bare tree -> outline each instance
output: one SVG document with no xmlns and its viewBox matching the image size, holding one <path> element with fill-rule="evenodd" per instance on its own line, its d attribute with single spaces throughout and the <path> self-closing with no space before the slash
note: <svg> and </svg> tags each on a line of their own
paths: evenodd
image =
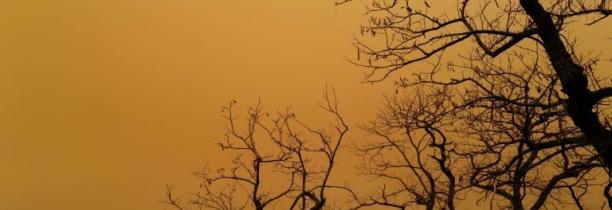
<svg viewBox="0 0 612 210">
<path fill-rule="evenodd" d="M 466 92 L 459 100 L 456 107 L 461 110 L 459 119 L 465 123 L 458 127 L 457 133 L 463 134 L 463 145 L 459 154 L 468 160 L 469 165 L 467 174 L 471 188 L 498 195 L 504 202 L 490 202 L 491 207 L 515 209 L 539 209 L 543 207 L 552 208 L 556 205 L 563 205 L 567 201 L 571 201 L 581 209 L 585 208 L 576 192 L 582 195 L 593 185 L 592 177 L 606 173 L 591 173 L 591 169 L 603 167 L 596 161 L 598 156 L 589 145 L 587 140 L 582 137 L 579 130 L 567 122 L 572 121 L 567 113 L 559 93 L 555 87 L 556 75 L 544 64 L 540 63 L 538 51 L 527 54 L 508 52 L 505 62 L 496 62 L 492 59 L 482 59 L 478 57 L 468 58 L 468 64 L 454 67 L 463 69 L 467 76 L 449 83 L 435 83 L 444 87 L 457 86 L 465 83 L 465 87 L 459 89 Z M 519 64 L 510 64 L 513 60 Z M 503 68 L 511 65 L 512 69 Z"/>
<path fill-rule="evenodd" d="M 574 1 L 568 0 L 539 1 L 535 0 L 506 1 L 500 0 L 459 0 L 455 11 L 444 11 L 437 7 L 450 2 L 379 0 L 372 0 L 366 11 L 371 20 L 361 28 L 362 38 L 356 40 L 357 56 L 353 63 L 367 68 L 365 81 L 376 82 L 384 80 L 400 70 L 412 67 L 423 68 L 419 64 L 431 64 L 432 70 L 411 70 L 412 76 L 400 77 L 396 84 L 401 87 L 429 87 L 435 92 L 452 91 L 446 102 L 453 104 L 452 112 L 465 126 L 456 126 L 455 134 L 464 140 L 454 152 L 469 163 L 468 172 L 461 174 L 469 179 L 468 185 L 471 190 L 479 189 L 487 194 L 496 195 L 508 203 L 490 201 L 491 207 L 519 209 L 550 207 L 569 199 L 580 209 L 586 208 L 580 201 L 589 187 L 595 184 L 594 178 L 606 176 L 612 166 L 611 135 L 607 115 L 607 100 L 612 94 L 612 88 L 597 68 L 599 58 L 579 53 L 576 39 L 572 38 L 570 28 L 579 22 L 588 25 L 603 24 L 612 11 L 611 3 L 607 0 Z M 442 65 L 443 54 L 450 49 L 466 49 L 453 60 L 464 59 L 467 63 Z M 609 183 L 603 194 L 611 201 Z M 342 5 L 352 0 L 337 2 Z M 560 200 L 559 194 L 567 196 Z"/>
<path fill-rule="evenodd" d="M 575 1 L 569 0 L 540 1 L 536 0 L 460 0 L 454 13 L 437 11 L 433 2 L 427 1 L 372 0 L 368 12 L 370 19 L 369 24 L 362 27 L 362 34 L 380 38 L 381 45 L 358 40 L 356 44 L 358 48 L 357 64 L 371 69 L 365 78 L 372 82 L 383 80 L 393 73 L 412 64 L 435 59 L 446 50 L 469 41 L 473 43 L 480 57 L 498 57 L 511 49 L 518 50 L 527 45 L 539 45 L 545 53 L 547 59 L 559 81 L 564 98 L 563 102 L 572 121 L 592 143 L 591 144 L 598 152 L 602 161 L 610 168 L 612 164 L 612 151 L 609 150 L 611 134 L 602 121 L 603 116 L 593 110 L 598 103 L 612 95 L 612 88 L 598 86 L 588 81 L 587 68 L 593 67 L 580 62 L 570 41 L 566 29 L 580 20 L 586 20 L 587 26 L 603 22 L 612 12 L 610 1 L 604 0 Z M 337 2 L 341 4 L 351 0 Z"/>
<path fill-rule="evenodd" d="M 329 181 L 336 163 L 336 159 L 349 128 L 340 114 L 338 108 L 334 88 L 328 88 L 325 92 L 322 108 L 336 119 L 335 125 L 330 129 L 316 129 L 302 122 L 289 110 L 272 114 L 265 112 L 260 104 L 249 108 L 244 126 L 239 125 L 238 117 L 234 112 L 236 101 L 232 101 L 223 109 L 228 126 L 225 140 L 219 144 L 222 150 L 235 152 L 236 156 L 232 163 L 232 167 L 222 167 L 213 172 L 208 167 L 194 174 L 202 179 L 201 189 L 186 205 L 173 195 L 169 187 L 167 197 L 168 204 L 182 210 L 187 208 L 228 210 L 241 209 L 254 209 L 263 210 L 272 205 L 284 205 L 286 209 L 302 209 L 319 210 L 326 206 L 327 200 L 327 192 L 330 188 Z M 284 186 L 278 189 L 273 188 L 280 185 Z"/>
<path fill-rule="evenodd" d="M 376 120 L 363 128 L 371 134 L 366 141 L 355 143 L 354 149 L 364 162 L 358 166 L 361 173 L 377 182 L 379 190 L 361 195 L 351 186 L 338 186 L 329 183 L 337 155 L 348 128 L 338 111 L 333 91 L 326 91 L 324 109 L 337 119 L 336 126 L 330 130 L 314 129 L 298 120 L 291 111 L 269 115 L 258 105 L 249 109 L 245 127 L 238 126 L 232 102 L 225 108 L 228 125 L 227 139 L 220 144 L 222 149 L 238 153 L 231 166 L 212 172 L 207 168 L 195 174 L 204 180 L 200 191 L 187 204 L 194 208 L 231 209 L 265 209 L 271 206 L 284 206 L 288 209 L 317 209 L 330 208 L 327 191 L 337 189 L 348 194 L 352 200 L 346 207 L 352 209 L 383 206 L 401 209 L 420 207 L 427 209 L 454 209 L 468 195 L 477 195 L 479 204 L 488 204 L 488 209 L 555 209 L 569 207 L 580 209 L 594 209 L 599 207 L 583 201 L 595 189 L 604 188 L 603 196 L 612 210 L 610 171 L 612 167 L 612 134 L 607 118 L 612 87 L 598 70 L 599 58 L 581 53 L 567 29 L 576 23 L 603 24 L 612 11 L 609 0 L 574 1 L 570 0 L 459 0 L 455 11 L 440 11 L 436 5 L 442 2 L 400 0 L 370 0 L 367 14 L 371 20 L 361 28 L 362 38 L 356 40 L 357 56 L 353 63 L 366 68 L 366 82 L 384 81 L 401 70 L 421 64 L 431 65 L 396 79 L 396 95 L 388 97 Z M 469 46 L 451 63 L 443 64 L 444 53 L 461 46 Z M 185 209 L 184 204 L 168 190 L 168 203 L 178 209 Z M 281 179 L 283 187 L 271 188 L 268 183 L 273 175 L 277 186 Z M 341 0 L 338 4 L 348 3 L 352 0 Z"/>
<path fill-rule="evenodd" d="M 456 145 L 449 138 L 445 129 L 451 128 L 454 123 L 450 113 L 452 107 L 444 100 L 448 95 L 444 92 L 429 92 L 418 88 L 413 94 L 406 98 L 388 97 L 385 108 L 379 113 L 377 120 L 364 127 L 374 136 L 374 140 L 366 141 L 356 145 L 357 155 L 363 157 L 364 163 L 359 167 L 364 174 L 382 182 L 380 192 L 373 193 L 366 199 L 355 198 L 360 207 L 379 205 L 403 209 L 415 205 L 420 205 L 429 210 L 434 209 L 455 209 L 454 203 L 457 198 L 457 193 L 463 189 L 459 186 L 456 167 L 457 161 L 453 151 Z"/>
<path fill-rule="evenodd" d="M 481 196 L 480 202 L 488 201 L 489 209 L 536 209 L 574 206 L 579 209 L 593 209 L 594 205 L 583 202 L 584 196 L 595 186 L 602 186 L 601 175 L 606 176 L 606 166 L 598 161 L 599 155 L 577 127 L 573 126 L 560 93 L 555 73 L 540 58 L 537 49 L 526 52 L 508 52 L 503 59 L 483 58 L 475 54 L 466 54 L 464 64 L 452 64 L 446 67 L 462 72 L 462 76 L 448 79 L 439 63 L 432 63 L 431 70 L 417 73 L 414 80 L 402 79 L 398 83 L 408 94 L 388 97 L 385 109 L 380 112 L 378 120 L 366 127 L 375 137 L 358 145 L 356 149 L 366 162 L 360 167 L 365 174 L 383 182 L 380 192 L 371 193 L 367 196 L 352 196 L 358 204 L 357 208 L 372 206 L 385 206 L 403 209 L 419 204 L 427 209 L 455 209 L 456 202 L 468 194 Z"/>
</svg>

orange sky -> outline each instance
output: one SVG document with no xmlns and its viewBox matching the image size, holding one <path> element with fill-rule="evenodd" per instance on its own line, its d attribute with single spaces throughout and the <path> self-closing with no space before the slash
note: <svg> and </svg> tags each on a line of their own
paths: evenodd
<svg viewBox="0 0 612 210">
<path fill-rule="evenodd" d="M 362 75 L 358 68 L 345 61 L 354 51 L 350 41 L 365 17 L 358 12 L 363 7 L 360 3 L 338 8 L 330 0 L 259 0 L 255 1 L 199 0 L 109 0 L 99 1 L 65 0 L 48 1 L 20 0 L 0 2 L 0 166 L 0 209 L 15 210 L 142 210 L 169 209 L 158 201 L 163 199 L 166 182 L 170 183 L 183 193 L 190 192 L 197 180 L 189 173 L 220 153 L 215 144 L 223 135 L 223 122 L 219 108 L 231 99 L 237 99 L 242 107 L 253 104 L 260 96 L 266 107 L 272 110 L 290 105 L 307 120 L 316 121 L 317 104 L 326 83 L 334 85 L 340 98 L 340 106 L 350 107 L 343 110 L 346 118 L 353 125 L 372 119 L 383 93 L 385 84 L 371 85 L 360 83 Z M 595 31 L 606 32 L 605 27 Z"/>
<path fill-rule="evenodd" d="M 97 1 L 69 0 L 47 1 L 22 0 L 0 2 L 0 164 L 2 168 L 0 175 L 0 209 L 23 210 L 134 210 L 166 209 L 157 201 L 163 199 L 166 182 L 173 184 L 184 193 L 191 192 L 198 181 L 189 174 L 220 152 L 215 144 L 224 135 L 220 107 L 234 97 L 242 107 L 253 104 L 259 96 L 270 110 L 291 105 L 308 120 L 308 113 L 318 111 L 318 104 L 326 82 L 335 85 L 342 105 L 353 107 L 344 113 L 350 121 L 364 121 L 372 116 L 378 103 L 362 103 L 379 99 L 382 87 L 360 84 L 362 73 L 344 59 L 353 52 L 351 40 L 363 17 L 355 12 L 361 5 L 337 8 L 329 0 L 316 0 L 283 1 L 279 0 L 243 1 L 181 0 L 119 0 Z"/>
</svg>

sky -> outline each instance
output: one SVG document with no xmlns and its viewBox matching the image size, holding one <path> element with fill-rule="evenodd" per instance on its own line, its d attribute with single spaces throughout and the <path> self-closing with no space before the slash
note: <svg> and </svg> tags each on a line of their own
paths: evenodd
<svg viewBox="0 0 612 210">
<path fill-rule="evenodd" d="M 166 184 L 171 184 L 181 193 L 191 192 L 198 181 L 189 173 L 203 166 L 208 161 L 222 155 L 215 143 L 222 139 L 224 122 L 219 108 L 234 98 L 242 108 L 253 105 L 260 99 L 268 110 L 281 109 L 290 105 L 295 112 L 302 113 L 305 120 L 317 123 L 318 104 L 326 84 L 334 85 L 344 117 L 354 126 L 373 118 L 385 91 L 391 91 L 388 82 L 375 85 L 362 83 L 362 70 L 346 61 L 355 51 L 351 41 L 366 17 L 362 15 L 363 7 L 360 3 L 338 7 L 328 0 L 233 0 L 100 0 L 96 1 L 68 0 L 45 1 L 44 0 L 0 1 L 0 168 L 0 209 L 21 210 L 160 210 L 169 208 L 162 204 Z M 606 32 L 604 27 L 594 34 Z M 598 45 L 587 41 L 586 46 Z"/>
<path fill-rule="evenodd" d="M 290 105 L 295 112 L 303 113 L 306 120 L 316 120 L 320 100 L 326 84 L 335 85 L 341 106 L 351 106 L 343 113 L 351 122 L 363 122 L 372 117 L 379 103 L 362 103 L 382 98 L 382 85 L 362 84 L 362 71 L 345 61 L 354 51 L 352 40 L 361 20 L 360 5 L 339 8 L 327 0 L 305 0 L 289 1 L 273 0 L 239 1 L 183 0 L 109 0 L 93 1 L 71 0 L 45 1 L 0 1 L 0 157 L 0 199 L 0 209 L 23 210 L 45 209 L 50 210 L 143 210 L 167 209 L 159 201 L 164 199 L 165 184 L 172 184 L 180 193 L 192 192 L 198 181 L 190 173 L 221 153 L 215 142 L 222 140 L 224 123 L 220 107 L 235 98 L 243 109 L 260 99 L 268 110 L 282 109 Z"/>
</svg>

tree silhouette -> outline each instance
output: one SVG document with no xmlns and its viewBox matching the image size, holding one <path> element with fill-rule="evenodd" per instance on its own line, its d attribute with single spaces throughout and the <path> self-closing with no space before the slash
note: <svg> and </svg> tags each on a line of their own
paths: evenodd
<svg viewBox="0 0 612 210">
<path fill-rule="evenodd" d="M 327 199 L 326 192 L 332 187 L 329 183 L 338 153 L 347 132 L 349 128 L 340 114 L 337 105 L 335 91 L 329 87 L 325 92 L 322 109 L 337 119 L 332 129 L 316 129 L 298 120 L 295 114 L 289 110 L 272 114 L 263 111 L 261 104 L 247 109 L 248 116 L 243 127 L 239 126 L 238 118 L 235 113 L 234 108 L 236 101 L 232 101 L 223 109 L 227 123 L 226 140 L 219 144 L 222 150 L 237 152 L 231 167 L 222 167 L 213 172 L 207 167 L 194 174 L 202 179 L 201 190 L 186 204 L 181 203 L 178 198 L 173 196 L 171 188 L 168 188 L 167 202 L 178 209 L 185 209 L 189 207 L 224 210 L 245 209 L 253 209 L 262 210 L 274 203 L 281 205 L 286 205 L 286 209 L 301 209 L 320 210 L 326 205 Z M 284 187 L 276 190 L 271 187 L 283 182 Z"/>
<path fill-rule="evenodd" d="M 366 128 L 378 137 L 357 147 L 358 154 L 365 158 L 364 173 L 382 181 L 384 191 L 366 200 L 355 197 L 360 206 L 383 205 L 403 209 L 413 205 L 421 205 L 428 209 L 456 209 L 455 203 L 467 194 L 480 195 L 482 202 L 489 198 L 490 209 L 536 209 L 566 206 L 569 200 L 579 209 L 594 208 L 583 204 L 582 199 L 586 192 L 594 186 L 601 185 L 597 177 L 605 176 L 604 165 L 597 161 L 599 157 L 578 129 L 570 125 L 570 119 L 557 92 L 549 81 L 554 80 L 555 76 L 551 69 L 542 68 L 538 60 L 522 63 L 509 70 L 503 67 L 509 64 L 489 59 L 467 59 L 466 64 L 450 66 L 463 73 L 464 77 L 443 82 L 438 80 L 441 66 L 435 66 L 432 71 L 417 74 L 418 82 L 401 84 L 408 89 L 409 95 L 388 97 L 386 108 L 381 111 L 377 120 Z M 512 57 L 522 58 L 527 55 L 509 53 L 507 61 L 513 61 Z"/>
<path fill-rule="evenodd" d="M 366 14 L 371 18 L 361 29 L 361 37 L 356 40 L 357 56 L 351 62 L 366 69 L 365 80 L 372 83 L 393 79 L 398 90 L 386 100 L 376 119 L 361 127 L 370 134 L 365 141 L 354 142 L 351 149 L 362 161 L 357 167 L 362 175 L 371 179 L 378 190 L 362 193 L 355 186 L 330 184 L 329 180 L 340 148 L 348 130 L 348 126 L 339 113 L 333 89 L 326 91 L 324 109 L 338 120 L 332 130 L 314 129 L 301 122 L 289 111 L 269 115 L 258 105 L 249 109 L 244 129 L 239 129 L 233 109 L 234 101 L 225 108 L 228 125 L 227 140 L 220 144 L 222 149 L 239 153 L 233 161 L 233 166 L 211 173 L 209 168 L 195 174 L 203 179 L 200 192 L 189 202 L 180 202 L 168 187 L 168 203 L 179 209 L 185 209 L 185 204 L 198 208 L 215 209 L 270 209 L 271 204 L 283 209 L 330 209 L 329 189 L 348 198 L 342 208 L 353 209 L 389 207 L 394 208 L 455 209 L 467 197 L 476 197 L 479 205 L 487 205 L 489 209 L 556 209 L 570 207 L 578 209 L 597 209 L 606 207 L 584 201 L 586 197 L 599 195 L 612 210 L 610 171 L 612 167 L 612 135 L 607 118 L 609 111 L 606 103 L 612 95 L 612 87 L 597 70 L 598 58 L 589 54 L 580 54 L 575 40 L 569 35 L 568 28 L 577 23 L 602 24 L 612 12 L 609 0 L 574 1 L 568 0 L 539 1 L 535 0 L 460 0 L 455 11 L 440 11 L 436 5 L 442 2 L 383 0 L 371 0 Z M 273 173 L 276 181 L 284 180 L 282 189 L 265 188 Z M 450 63 L 444 63 L 445 52 L 463 50 Z M 409 75 L 397 75 L 401 71 L 409 71 Z M 336 4 L 347 4 L 352 0 L 344 0 Z"/>
<path fill-rule="evenodd" d="M 612 13 L 610 0 L 576 1 L 561 0 L 549 1 L 526 0 L 512 1 L 486 0 L 460 0 L 455 11 L 436 11 L 436 5 L 427 1 L 381 1 L 373 0 L 368 8 L 369 22 L 361 28 L 362 38 L 356 40 L 357 58 L 352 63 L 367 68 L 365 80 L 373 83 L 385 80 L 398 71 L 410 69 L 411 76 L 400 76 L 396 83 L 401 88 L 417 88 L 416 96 L 392 106 L 404 117 L 410 116 L 412 124 L 390 124 L 388 119 L 384 121 L 385 129 L 403 127 L 407 136 L 419 129 L 431 130 L 441 123 L 438 115 L 444 104 L 451 104 L 443 114 L 452 116 L 454 135 L 461 136 L 462 141 L 454 141 L 448 149 L 466 163 L 468 171 L 443 174 L 460 174 L 467 181 L 458 188 L 479 189 L 498 195 L 507 201 L 512 209 L 538 209 L 546 205 L 552 205 L 550 199 L 554 193 L 566 192 L 581 210 L 585 207 L 580 202 L 581 193 L 594 183 L 588 173 L 597 168 L 607 171 L 612 167 L 611 135 L 605 104 L 606 99 L 612 95 L 612 89 L 596 71 L 599 58 L 578 53 L 576 41 L 570 38 L 567 29 L 576 23 L 585 22 L 589 26 L 600 23 Z M 462 60 L 463 64 L 442 65 L 443 54 L 452 49 L 465 49 L 455 60 Z M 420 185 L 421 192 L 430 193 L 429 200 L 449 192 L 436 193 L 433 181 Z M 439 133 L 422 139 L 437 145 L 436 139 L 448 139 L 449 134 Z M 413 70 L 419 64 L 430 64 L 431 68 L 423 70 Z M 413 108 L 414 104 L 433 104 L 428 107 Z M 609 183 L 603 194 L 610 200 Z M 437 167 L 438 173 L 446 171 L 445 167 Z M 427 119 L 414 125 L 416 119 Z M 404 160 L 406 168 L 414 168 Z M 425 167 L 416 167 L 425 174 Z M 373 174 L 380 176 L 381 168 Z M 385 145 L 380 142 L 372 148 Z M 442 201 L 449 198 L 441 197 L 436 199 Z M 427 209 L 431 209 L 432 204 L 426 204 Z M 445 208 L 453 208 L 449 202 Z M 443 182 L 452 182 L 449 177 Z M 350 1 L 337 2 L 341 5 Z M 455 124 L 460 121 L 464 126 Z"/>
<path fill-rule="evenodd" d="M 560 83 L 564 105 L 573 122 L 591 142 L 598 152 L 602 160 L 608 167 L 612 167 L 612 153 L 608 147 L 611 136 L 609 129 L 601 122 L 601 114 L 593 111 L 601 101 L 612 95 L 612 87 L 601 87 L 599 83 L 589 82 L 588 71 L 597 61 L 590 60 L 585 62 L 577 54 L 567 35 L 562 32 L 578 20 L 588 19 L 587 26 L 601 22 L 612 13 L 610 1 L 606 0 L 573 1 L 569 0 L 560 0 L 541 2 L 537 0 L 502 1 L 498 0 L 460 0 L 455 16 L 451 16 L 444 12 L 436 15 L 427 0 L 421 5 L 411 1 L 401 1 L 395 0 L 385 1 L 373 0 L 368 11 L 370 18 L 369 24 L 362 27 L 362 34 L 369 34 L 373 37 L 381 37 L 384 44 L 378 45 L 357 41 L 359 61 L 364 54 L 366 62 L 354 62 L 371 69 L 366 78 L 370 82 L 382 81 L 393 73 L 412 64 L 438 58 L 445 50 L 466 42 L 471 41 L 475 43 L 475 52 L 479 58 L 490 57 L 498 57 L 511 49 L 518 50 L 526 46 L 539 45 L 545 53 L 546 57 Z M 339 2 L 339 4 L 347 3 L 351 0 Z"/>
</svg>

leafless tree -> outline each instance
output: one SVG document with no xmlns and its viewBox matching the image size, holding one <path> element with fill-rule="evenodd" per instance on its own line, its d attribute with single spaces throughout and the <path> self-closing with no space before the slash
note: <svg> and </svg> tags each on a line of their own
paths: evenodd
<svg viewBox="0 0 612 210">
<path fill-rule="evenodd" d="M 570 30 L 575 24 L 608 24 L 605 20 L 612 12 L 611 2 L 607 0 L 574 1 L 568 0 L 541 1 L 535 0 L 459 0 L 455 11 L 443 11 L 438 5 L 452 3 L 447 1 L 371 0 L 367 9 L 369 20 L 361 29 L 361 38 L 356 39 L 357 56 L 353 63 L 366 68 L 366 82 L 376 82 L 384 80 L 404 69 L 423 69 L 422 64 L 430 64 L 433 70 L 410 70 L 411 76 L 400 76 L 396 84 L 401 87 L 431 88 L 430 93 L 417 93 L 426 97 L 435 97 L 441 92 L 450 92 L 442 104 L 452 103 L 452 114 L 457 121 L 462 121 L 463 126 L 457 126 L 452 137 L 461 138 L 461 146 L 454 140 L 454 149 L 448 151 L 468 162 L 469 171 L 461 173 L 460 177 L 469 179 L 465 187 L 496 195 L 508 203 L 490 201 L 491 208 L 536 209 L 557 205 L 552 200 L 562 203 L 561 194 L 572 200 L 579 209 L 585 208 L 580 199 L 586 189 L 595 184 L 594 177 L 602 177 L 612 167 L 611 134 L 607 117 L 607 100 L 612 94 L 612 87 L 597 68 L 600 59 L 580 52 Z M 464 49 L 453 61 L 462 60 L 467 64 L 441 64 L 445 52 Z M 610 183 L 603 193 L 610 202 Z M 403 101 L 407 108 L 415 103 Z M 337 2 L 342 5 L 352 0 Z"/>
<path fill-rule="evenodd" d="M 355 150 L 365 161 L 361 168 L 364 173 L 382 182 L 379 192 L 359 197 L 352 192 L 358 208 L 370 206 L 385 206 L 403 209 L 419 204 L 428 209 L 455 209 L 456 201 L 461 201 L 466 194 L 481 195 L 481 202 L 488 201 L 490 209 L 545 209 L 573 206 L 579 209 L 593 209 L 594 205 L 583 203 L 584 196 L 595 186 L 602 186 L 601 175 L 606 176 L 606 166 L 598 161 L 599 157 L 590 140 L 584 137 L 579 129 L 571 124 L 571 117 L 567 112 L 557 82 L 558 78 L 552 69 L 541 60 L 537 50 L 507 52 L 503 59 L 483 58 L 476 53 L 464 56 L 464 63 L 445 66 L 433 62 L 430 70 L 416 73 L 413 80 L 402 78 L 397 85 L 406 88 L 407 95 L 398 94 L 387 98 L 387 103 L 376 121 L 366 127 L 375 137 L 358 145 Z M 448 78 L 442 67 L 449 68 L 453 71 L 462 72 L 461 76 Z M 600 80 L 592 79 L 595 83 Z"/>
<path fill-rule="evenodd" d="M 466 92 L 454 103 L 460 111 L 457 119 L 463 121 L 463 126 L 457 126 L 457 132 L 463 136 L 463 145 L 459 154 L 468 160 L 469 164 L 467 176 L 472 189 L 484 190 L 485 194 L 492 193 L 507 202 L 495 202 L 490 200 L 491 208 L 528 209 L 552 208 L 556 206 L 563 206 L 565 201 L 571 201 L 581 209 L 585 208 L 580 199 L 589 187 L 597 183 L 592 177 L 606 173 L 590 173 L 595 168 L 602 169 L 602 164 L 596 161 L 598 156 L 592 149 L 577 128 L 568 123 L 571 119 L 568 115 L 555 85 L 557 77 L 545 64 L 540 63 L 538 51 L 527 54 L 508 51 L 505 62 L 477 57 L 467 58 L 467 64 L 453 67 L 462 69 L 466 76 L 449 83 L 435 83 L 446 88 L 464 85 L 457 90 Z M 428 83 L 436 80 L 422 81 Z"/>
<path fill-rule="evenodd" d="M 382 44 L 373 43 L 360 40 L 356 42 L 358 53 L 356 64 L 370 68 L 366 78 L 370 82 L 382 81 L 396 71 L 406 68 L 412 64 L 435 59 L 446 50 L 470 41 L 474 44 L 480 57 L 497 57 L 512 49 L 517 50 L 526 45 L 539 45 L 545 53 L 547 59 L 559 81 L 563 94 L 565 107 L 572 121 L 592 143 L 593 147 L 597 150 L 601 160 L 610 168 L 612 164 L 612 151 L 609 151 L 611 134 L 602 121 L 603 116 L 593 110 L 598 103 L 612 95 L 612 88 L 598 86 L 589 82 L 585 63 L 581 63 L 574 53 L 567 30 L 573 24 L 585 19 L 587 25 L 602 23 L 612 12 L 610 0 L 591 0 L 583 1 L 561 0 L 548 1 L 528 0 L 460 0 L 455 11 L 436 11 L 436 4 L 450 4 L 445 1 L 432 2 L 428 1 L 372 0 L 368 12 L 370 19 L 369 23 L 362 27 L 362 34 L 377 38 Z M 348 3 L 349 0 L 337 3 Z"/>
<path fill-rule="evenodd" d="M 200 191 L 187 204 L 195 208 L 230 209 L 265 209 L 272 205 L 286 205 L 288 209 L 317 209 L 330 208 L 327 190 L 336 189 L 348 194 L 352 201 L 346 207 L 352 209 L 383 206 L 404 209 L 420 206 L 426 209 L 454 209 L 467 195 L 475 193 L 491 209 L 555 209 L 569 207 L 580 209 L 593 209 L 598 207 L 583 201 L 594 189 L 603 188 L 608 208 L 612 209 L 611 183 L 609 177 L 612 166 L 612 135 L 608 120 L 611 85 L 598 68 L 599 58 L 579 52 L 577 42 L 568 29 L 579 22 L 587 25 L 604 24 L 612 9 L 610 0 L 573 0 L 459 0 L 454 11 L 442 11 L 436 6 L 450 2 L 421 0 L 365 0 L 370 2 L 367 12 L 370 21 L 361 28 L 361 37 L 356 40 L 357 57 L 350 62 L 366 68 L 366 81 L 374 83 L 388 79 L 402 70 L 419 67 L 408 76 L 398 74 L 396 95 L 388 97 L 376 120 L 363 128 L 371 134 L 366 141 L 356 143 L 353 148 L 363 161 L 358 167 L 362 173 L 376 181 L 379 190 L 361 195 L 353 187 L 328 184 L 336 158 L 348 128 L 338 111 L 334 94 L 326 94 L 324 108 L 338 120 L 333 130 L 314 129 L 298 120 L 290 110 L 269 116 L 259 105 L 249 109 L 244 130 L 239 129 L 233 110 L 234 102 L 225 107 L 229 135 L 220 148 L 239 153 L 231 167 L 218 170 L 212 173 L 207 168 L 195 174 L 204 180 Z M 285 180 L 283 188 L 275 189 L 266 186 L 272 173 L 279 180 Z M 185 209 L 184 204 L 168 190 L 168 203 L 178 209 Z M 450 64 L 443 63 L 446 54 L 455 49 L 463 49 Z M 341 0 L 338 4 L 348 3 L 353 0 Z"/>
<path fill-rule="evenodd" d="M 326 192 L 331 188 L 329 181 L 333 171 L 339 151 L 343 147 L 342 143 L 349 129 L 338 109 L 334 88 L 328 88 L 325 92 L 322 108 L 336 119 L 335 125 L 330 129 L 316 129 L 302 122 L 289 110 L 272 114 L 265 112 L 260 104 L 248 109 L 245 125 L 240 125 L 234 110 L 237 101 L 232 101 L 223 110 L 228 123 L 226 139 L 219 144 L 222 150 L 235 152 L 235 158 L 232 162 L 232 167 L 222 167 L 213 172 L 207 166 L 204 170 L 194 173 L 203 180 L 199 191 L 188 203 L 182 203 L 168 188 L 167 203 L 181 210 L 187 208 L 228 210 L 241 209 L 254 209 L 263 210 L 272 205 L 281 205 L 285 209 L 302 209 L 319 210 L 326 206 L 327 200 Z M 272 187 L 280 185 L 285 186 L 278 189 Z"/>
<path fill-rule="evenodd" d="M 453 151 L 456 145 L 449 138 L 445 129 L 453 127 L 454 122 L 449 113 L 453 108 L 444 100 L 448 95 L 444 92 L 429 92 L 425 90 L 419 89 L 408 98 L 388 97 L 385 108 L 379 113 L 377 120 L 365 127 L 375 138 L 371 141 L 365 141 L 355 146 L 358 155 L 364 158 L 364 163 L 358 167 L 363 174 L 372 177 L 381 182 L 380 192 L 370 194 L 366 200 L 355 197 L 359 207 L 379 205 L 403 209 L 415 205 L 420 205 L 429 210 L 434 209 L 455 209 L 456 194 L 463 189 L 458 184 L 457 170 L 456 166 L 457 160 Z"/>
</svg>

